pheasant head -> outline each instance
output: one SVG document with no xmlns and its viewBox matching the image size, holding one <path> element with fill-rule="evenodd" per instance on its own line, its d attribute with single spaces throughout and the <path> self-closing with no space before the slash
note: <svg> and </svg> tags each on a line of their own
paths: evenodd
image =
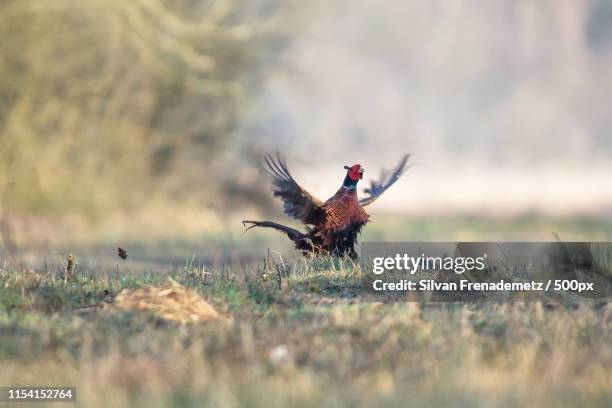
<svg viewBox="0 0 612 408">
<path fill-rule="evenodd" d="M 352 166 L 343 166 L 347 171 L 347 173 L 344 181 L 343 186 L 350 190 L 355 190 L 358 182 L 360 180 L 363 178 L 363 174 L 365 170 L 360 164 L 356 164 Z"/>
</svg>

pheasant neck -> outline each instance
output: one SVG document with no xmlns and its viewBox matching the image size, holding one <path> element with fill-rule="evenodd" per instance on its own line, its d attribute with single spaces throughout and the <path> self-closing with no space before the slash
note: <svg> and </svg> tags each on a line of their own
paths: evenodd
<svg viewBox="0 0 612 408">
<path fill-rule="evenodd" d="M 353 180 L 347 173 L 347 175 L 344 180 L 343 185 L 343 187 L 347 188 L 350 191 L 356 191 L 358 180 Z"/>
</svg>

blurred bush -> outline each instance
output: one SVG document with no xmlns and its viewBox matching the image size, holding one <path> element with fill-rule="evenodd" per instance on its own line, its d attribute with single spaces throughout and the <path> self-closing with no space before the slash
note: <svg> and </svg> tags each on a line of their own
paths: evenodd
<svg viewBox="0 0 612 408">
<path fill-rule="evenodd" d="M 219 154 L 236 141 L 236 121 L 262 68 L 284 44 L 287 2 L 227 0 L 3 0 L 0 4 L 0 111 L 0 189 L 3 193 L 2 207 L 17 213 L 44 214 L 63 212 L 97 214 L 102 210 L 139 207 L 155 197 L 180 199 L 184 196 L 222 194 L 225 189 L 214 182 Z"/>
</svg>

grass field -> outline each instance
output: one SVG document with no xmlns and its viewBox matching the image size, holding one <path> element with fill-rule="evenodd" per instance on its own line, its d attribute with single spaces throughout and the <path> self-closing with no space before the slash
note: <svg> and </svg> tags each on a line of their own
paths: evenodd
<svg viewBox="0 0 612 408">
<path fill-rule="evenodd" d="M 181 266 L 168 267 L 165 273 L 136 273 L 124 269 L 89 268 L 82 261 L 73 280 L 65 283 L 58 268 L 31 269 L 6 262 L 0 266 L 0 385 L 60 385 L 77 387 L 78 405 L 87 407 L 130 406 L 420 406 L 565 406 L 606 407 L 612 404 L 612 304 L 548 304 L 542 303 L 471 305 L 467 304 L 409 303 L 386 304 L 362 302 L 359 293 L 360 270 L 348 261 L 287 259 L 290 267 L 279 272 L 263 250 L 255 261 L 212 265 L 197 264 L 186 257 Z M 168 276 L 183 286 L 195 290 L 226 318 L 222 321 L 181 325 L 152 313 L 112 307 L 113 298 L 124 289 L 168 285 Z M 567 223 L 557 229 L 567 235 L 588 237 L 610 234 L 604 222 L 589 230 L 582 223 Z M 485 223 L 456 225 L 482 238 Z M 382 238 L 399 239 L 402 225 Z M 268 242 L 255 240 L 249 243 L 251 250 Z M 269 257 L 278 262 L 278 254 Z M 378 238 L 376 229 L 370 237 Z"/>
</svg>

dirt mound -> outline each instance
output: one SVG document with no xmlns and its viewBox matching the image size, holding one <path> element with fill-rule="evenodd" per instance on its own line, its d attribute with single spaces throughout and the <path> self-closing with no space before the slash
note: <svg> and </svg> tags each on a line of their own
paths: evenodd
<svg viewBox="0 0 612 408">
<path fill-rule="evenodd" d="M 125 289 L 118 294 L 114 299 L 113 306 L 121 309 L 145 311 L 151 312 L 160 318 L 166 320 L 179 322 L 183 324 L 188 323 L 221 322 L 226 322 L 227 318 L 218 313 L 211 305 L 196 292 L 179 284 L 172 279 L 168 279 L 168 282 L 162 286 L 145 287 L 131 290 Z"/>
</svg>

